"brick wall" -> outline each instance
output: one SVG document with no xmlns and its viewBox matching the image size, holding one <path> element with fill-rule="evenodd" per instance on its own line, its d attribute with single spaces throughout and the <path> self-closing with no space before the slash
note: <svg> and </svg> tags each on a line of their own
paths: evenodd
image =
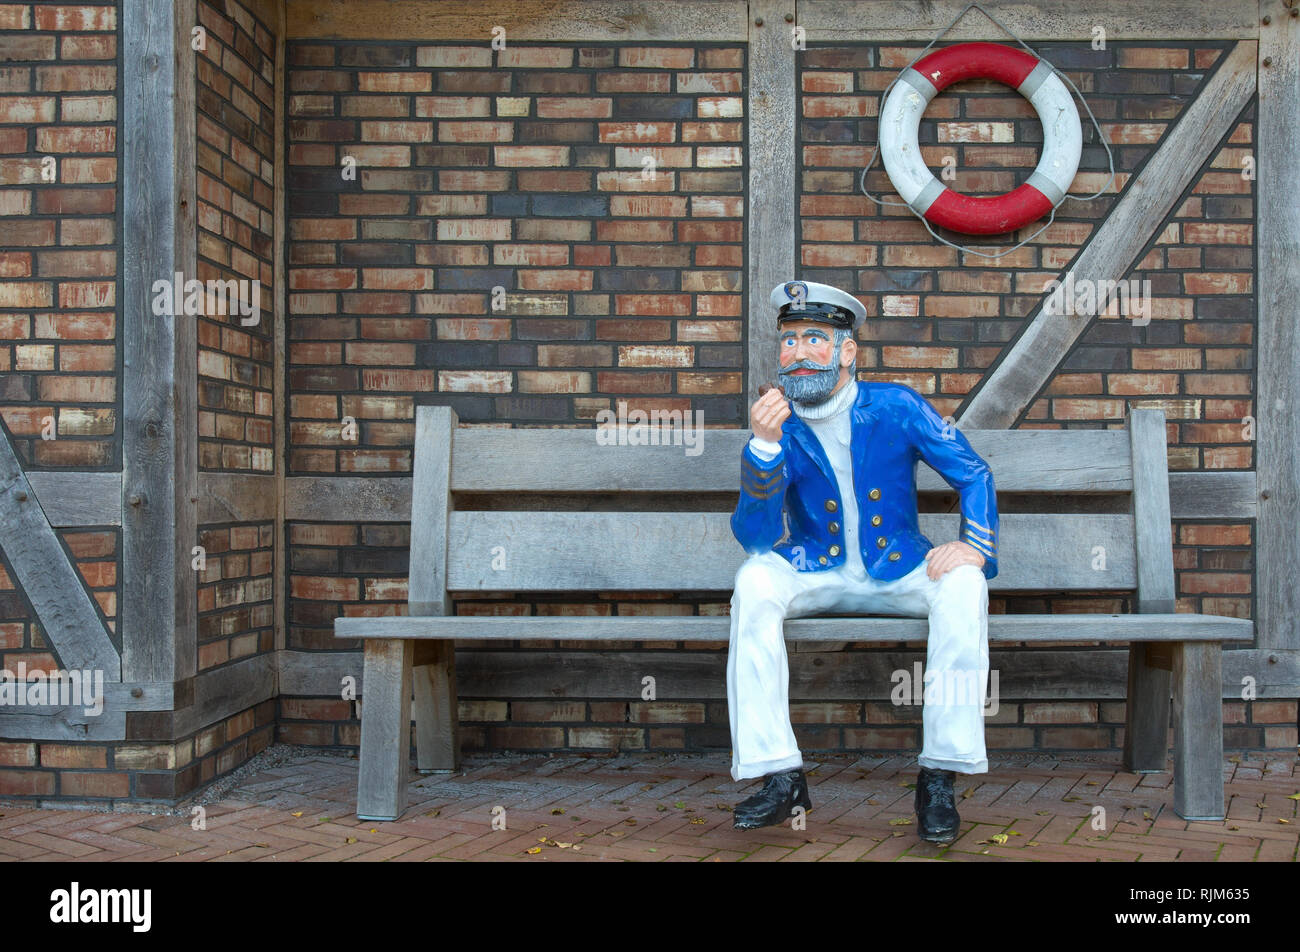
<svg viewBox="0 0 1300 952">
<path fill-rule="evenodd" d="M 118 291 L 118 119 L 117 10 L 107 5 L 72 6 L 39 4 L 0 4 L 0 186 L 0 222 L 4 222 L 0 259 L 0 412 L 25 468 L 117 469 L 121 464 L 116 432 L 121 398 L 115 377 L 120 337 L 115 311 Z"/>
<path fill-rule="evenodd" d="M 288 115 L 290 472 L 409 472 L 415 404 L 451 404 L 466 422 L 582 424 L 623 398 L 633 407 L 698 410 L 714 425 L 740 423 L 744 169 L 743 134 L 744 50 L 736 47 L 516 46 L 496 52 L 485 46 L 291 43 Z M 360 425 L 354 442 L 339 435 L 344 416 Z"/>
<path fill-rule="evenodd" d="M 0 254 L 0 411 L 25 469 L 120 469 L 120 312 L 117 307 L 120 191 L 118 164 L 120 10 L 111 5 L 72 6 L 53 3 L 0 4 L 0 214 L 4 215 Z M 247 6 L 231 0 L 199 0 L 198 21 L 207 31 L 207 49 L 194 52 L 198 138 L 189 152 L 199 185 L 197 251 L 199 280 L 241 278 L 261 281 L 262 321 L 255 327 L 242 327 L 237 316 L 203 315 L 197 320 L 200 469 L 270 473 L 273 441 L 273 146 L 276 127 L 273 30 Z M 174 799 L 239 766 L 274 740 L 276 704 L 273 698 L 174 740 L 169 712 L 130 713 L 125 741 L 83 742 L 0 740 L 0 797 L 96 799 Z M 197 542 L 205 548 L 206 567 L 196 570 L 199 672 L 273 650 L 272 557 L 275 525 L 264 522 L 202 525 Z M 0 667 L 57 668 L 60 662 L 14 580 L 10 565 L 0 552 Z M 114 631 L 120 583 L 118 528 L 58 529 L 110 632 Z M 42 158 L 55 158 L 55 181 L 42 179 Z M 54 440 L 41 438 L 47 417 L 54 419 Z"/>
<path fill-rule="evenodd" d="M 261 323 L 246 328 L 235 315 L 198 316 L 199 468 L 270 473 L 273 469 L 274 279 L 273 273 L 274 211 L 274 141 L 276 117 L 273 31 L 237 0 L 199 0 L 197 18 L 206 31 L 206 48 L 196 56 L 197 100 L 196 130 L 198 279 L 261 281 Z"/>
<path fill-rule="evenodd" d="M 198 22 L 206 32 L 206 49 L 195 53 L 196 110 L 197 266 L 199 279 L 260 281 L 260 323 L 244 327 L 239 314 L 208 314 L 198 318 L 198 452 L 200 469 L 268 475 L 274 470 L 275 314 L 274 248 L 275 151 L 279 91 L 275 87 L 275 53 L 278 27 L 269 4 L 226 0 L 198 0 Z M 197 666 L 199 674 L 274 650 L 274 522 L 200 524 L 198 545 L 203 546 L 206 564 L 197 574 Z M 175 788 L 183 791 L 236 767 L 263 746 L 225 742 L 243 735 L 243 720 L 253 719 L 252 709 L 204 730 L 186 742 L 194 745 L 194 759 L 175 763 Z M 268 741 L 274 730 L 274 701 L 263 723 Z"/>
</svg>

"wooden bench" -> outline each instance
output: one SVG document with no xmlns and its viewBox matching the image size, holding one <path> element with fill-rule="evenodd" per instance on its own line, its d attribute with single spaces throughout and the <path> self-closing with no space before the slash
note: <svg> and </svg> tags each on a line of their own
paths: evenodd
<svg viewBox="0 0 1300 952">
<path fill-rule="evenodd" d="M 449 616 L 452 592 L 652 591 L 729 593 L 744 555 L 717 500 L 738 494 L 741 452 L 748 430 L 703 430 L 703 452 L 689 456 L 682 445 L 599 445 L 595 429 L 458 428 L 451 408 L 425 406 L 416 413 L 408 617 L 341 617 L 334 622 L 337 639 L 364 639 L 358 817 L 395 820 L 406 808 L 410 724 L 414 713 L 418 769 L 452 771 L 459 765 L 454 639 L 728 642 L 730 621 L 726 616 L 536 617 Z M 1132 772 L 1162 772 L 1166 766 L 1171 698 L 1174 723 L 1174 809 L 1185 820 L 1224 817 L 1221 643 L 1253 641 L 1251 620 L 1176 612 L 1163 411 L 1133 409 L 1126 430 L 999 430 L 963 432 L 992 469 L 999 494 L 1037 502 L 1021 512 L 1000 512 L 1000 572 L 988 585 L 993 592 L 1133 592 L 1137 614 L 992 614 L 988 626 L 990 646 L 1129 643 L 1124 764 Z M 850 617 L 790 620 L 785 635 L 793 642 L 924 642 L 925 618 Z M 920 530 L 937 545 L 957 537 L 960 513 L 920 513 Z M 522 511 L 522 494 L 583 494 L 587 508 Z M 609 501 L 634 492 L 676 511 L 610 511 Z M 454 502 L 463 494 L 499 494 L 500 510 L 457 510 Z M 929 466 L 918 466 L 919 493 L 953 492 Z M 1077 511 L 1099 494 L 1120 494 L 1110 511 Z M 628 697 L 639 699 L 640 673 L 629 674 Z M 1056 672 L 1044 669 L 1040 679 L 1050 684 Z M 698 511 L 711 493 L 713 511 Z"/>
</svg>

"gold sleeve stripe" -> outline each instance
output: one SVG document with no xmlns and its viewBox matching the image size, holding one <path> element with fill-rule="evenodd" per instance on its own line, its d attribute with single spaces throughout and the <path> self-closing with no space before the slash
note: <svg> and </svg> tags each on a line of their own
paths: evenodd
<svg viewBox="0 0 1300 952">
<path fill-rule="evenodd" d="M 991 539 L 994 535 L 992 530 L 973 522 L 968 519 L 966 522 L 967 529 L 973 528 L 978 530 Z"/>
<path fill-rule="evenodd" d="M 986 543 L 984 543 L 975 536 L 968 533 L 964 540 L 986 556 L 995 557 L 995 551 Z"/>
</svg>

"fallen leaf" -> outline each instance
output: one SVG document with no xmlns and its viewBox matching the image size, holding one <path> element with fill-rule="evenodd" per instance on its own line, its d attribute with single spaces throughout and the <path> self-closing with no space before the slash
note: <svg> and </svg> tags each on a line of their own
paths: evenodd
<svg viewBox="0 0 1300 952">
<path fill-rule="evenodd" d="M 678 801 L 674 803 L 674 807 L 680 809 L 684 809 L 685 805 L 684 801 Z"/>
<path fill-rule="evenodd" d="M 1288 796 L 1287 799 L 1300 800 L 1300 792 L 1296 793 Z M 1 813 L 0 816 L 4 816 Z"/>
<path fill-rule="evenodd" d="M 298 811 L 291 814 L 294 818 L 299 818 L 303 816 L 303 811 Z"/>
<path fill-rule="evenodd" d="M 377 830 L 373 828 L 368 831 L 371 833 L 375 833 L 379 832 Z"/>
<path fill-rule="evenodd" d="M 1265 807 L 1265 803 L 1261 802 L 1256 802 L 1256 807 L 1262 809 L 1266 808 Z"/>
<path fill-rule="evenodd" d="M 638 821 L 634 818 L 627 818 L 624 822 L 628 825 L 636 825 Z"/>
<path fill-rule="evenodd" d="M 913 821 L 907 817 L 901 817 L 889 821 L 889 825 L 895 826 L 910 825 Z"/>
<path fill-rule="evenodd" d="M 706 823 L 705 818 L 696 816 L 690 819 L 690 824 L 695 825 L 702 825 Z"/>
<path fill-rule="evenodd" d="M 565 849 L 573 847 L 573 844 L 568 842 L 562 842 L 556 841 L 555 845 L 561 849 Z"/>
<path fill-rule="evenodd" d="M 1092 786 L 1096 786 L 1100 784 L 1096 781 L 1088 781 L 1087 780 L 1086 785 Z"/>
<path fill-rule="evenodd" d="M 526 851 L 527 854 L 537 854 L 541 852 L 541 847 L 534 847 L 527 850 Z"/>
<path fill-rule="evenodd" d="M 1027 845 L 1031 847 L 1035 847 L 1039 845 L 1041 845 L 1036 841 L 1028 841 Z"/>
<path fill-rule="evenodd" d="M 1148 811 L 1143 811 L 1143 819 L 1152 819 L 1152 814 Z"/>
<path fill-rule="evenodd" d="M 905 833 L 901 832 L 895 832 L 890 835 L 893 837 L 901 837 L 906 835 Z"/>
<path fill-rule="evenodd" d="M 1062 799 L 1066 802 L 1078 802 L 1081 798 L 1074 796 L 1068 796 Z"/>
<path fill-rule="evenodd" d="M 661 804 L 656 806 L 656 812 L 667 812 L 669 808 Z"/>
<path fill-rule="evenodd" d="M 960 797 L 963 799 L 969 798 L 974 792 L 974 787 L 968 788 L 961 793 Z"/>
<path fill-rule="evenodd" d="M 868 799 L 867 802 L 870 805 L 879 805 L 879 801 L 874 799 Z"/>
<path fill-rule="evenodd" d="M 1042 816 L 1046 815 L 1050 815 L 1051 811 L 1045 810 L 1036 811 L 1036 815 Z"/>
<path fill-rule="evenodd" d="M 566 811 L 562 808 L 555 808 L 550 811 L 552 815 L 563 815 Z"/>
<path fill-rule="evenodd" d="M 357 842 L 357 839 L 354 837 L 347 837 L 345 841 L 348 844 L 353 844 Z"/>
<path fill-rule="evenodd" d="M 726 811 L 733 812 L 733 806 L 726 804 L 718 804 L 717 809 Z"/>
<path fill-rule="evenodd" d="M 1239 831 L 1240 828 L 1237 826 L 1231 826 L 1231 825 L 1226 828 L 1230 831 Z"/>
<path fill-rule="evenodd" d="M 657 848 L 648 848 L 647 852 L 657 852 Z"/>
<path fill-rule="evenodd" d="M 1020 832 L 1012 830 L 1007 831 L 1008 835 L 1013 836 L 1023 836 Z"/>
<path fill-rule="evenodd" d="M 575 852 L 577 851 L 581 851 L 583 846 L 579 845 L 575 845 L 573 848 Z"/>
<path fill-rule="evenodd" d="M 1008 839 L 1008 835 L 1005 833 L 997 833 L 989 837 L 990 841 L 995 844 L 1000 845 L 1004 845 Z"/>
<path fill-rule="evenodd" d="M 1238 764 L 1241 763 L 1241 758 L 1235 755 L 1228 758 L 1230 762 Z"/>
<path fill-rule="evenodd" d="M 1279 823 L 1289 825 L 1290 821 L 1287 819 L 1278 817 L 1277 819 Z"/>
<path fill-rule="evenodd" d="M 440 809 L 436 809 L 431 811 L 426 812 L 425 816 L 433 817 L 437 817 L 440 813 Z"/>
</svg>

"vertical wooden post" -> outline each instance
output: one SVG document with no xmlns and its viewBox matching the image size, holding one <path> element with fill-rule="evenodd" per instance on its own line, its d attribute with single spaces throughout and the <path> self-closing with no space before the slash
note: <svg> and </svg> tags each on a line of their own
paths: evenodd
<svg viewBox="0 0 1300 952">
<path fill-rule="evenodd" d="M 1279 0 L 1261 0 L 1260 15 L 1271 14 L 1270 23 L 1260 26 L 1256 131 L 1257 295 L 1257 340 L 1256 463 L 1259 496 L 1256 524 L 1256 642 L 1259 648 L 1300 650 L 1300 590 L 1294 576 L 1300 561 L 1300 423 L 1300 273 L 1295 265 L 1300 256 L 1300 208 L 1295 200 L 1296 143 L 1300 136 L 1300 19 L 1291 17 Z"/>
<path fill-rule="evenodd" d="M 396 820 L 406 808 L 406 788 L 408 776 L 410 735 L 413 641 L 397 639 L 367 639 L 365 643 L 362 690 L 364 703 L 361 721 L 361 760 L 359 773 L 357 816 L 362 819 Z"/>
<path fill-rule="evenodd" d="M 123 446 L 122 597 L 120 624 L 124 681 L 174 681 L 196 673 L 196 577 L 189 565 L 197 534 L 197 364 L 195 320 L 152 313 L 153 282 L 195 277 L 195 67 L 188 36 L 195 21 L 195 0 L 124 0 L 122 7 L 122 221 Z"/>
<path fill-rule="evenodd" d="M 752 0 L 749 5 L 747 132 L 747 161 L 749 168 L 747 294 L 748 315 L 746 404 L 742 408 L 742 427 L 748 427 L 748 407 L 758 396 L 758 387 L 773 376 L 776 366 L 776 322 L 767 297 L 776 284 L 795 279 L 797 93 L 796 84 L 796 58 L 799 54 L 792 44 L 792 23 L 785 19 L 795 14 L 794 0 Z"/>
<path fill-rule="evenodd" d="M 417 408 L 412 508 L 408 609 L 410 616 L 450 614 L 451 606 L 447 593 L 447 541 L 449 513 L 451 508 L 450 471 L 457 416 L 451 407 L 426 406 Z M 417 644 L 414 678 L 417 766 L 420 771 L 453 771 L 459 766 L 460 753 L 455 668 L 455 643 L 447 639 Z"/>
<path fill-rule="evenodd" d="M 1168 486 L 1165 420 L 1163 411 L 1156 409 L 1130 409 L 1128 421 L 1133 471 L 1133 501 L 1138 578 L 1137 597 L 1139 613 L 1172 613 L 1175 609 L 1175 587 L 1171 541 L 1171 522 Z M 1132 772 L 1164 772 L 1168 750 L 1168 727 L 1170 720 L 1170 667 L 1146 644 L 1130 645 L 1123 756 L 1123 764 Z"/>
<path fill-rule="evenodd" d="M 1174 760 L 1174 810 L 1184 820 L 1222 820 L 1225 815 L 1223 759 L 1221 644 L 1212 642 L 1202 643 L 1184 642 L 1174 644 L 1173 660 L 1175 753 Z"/>
</svg>

